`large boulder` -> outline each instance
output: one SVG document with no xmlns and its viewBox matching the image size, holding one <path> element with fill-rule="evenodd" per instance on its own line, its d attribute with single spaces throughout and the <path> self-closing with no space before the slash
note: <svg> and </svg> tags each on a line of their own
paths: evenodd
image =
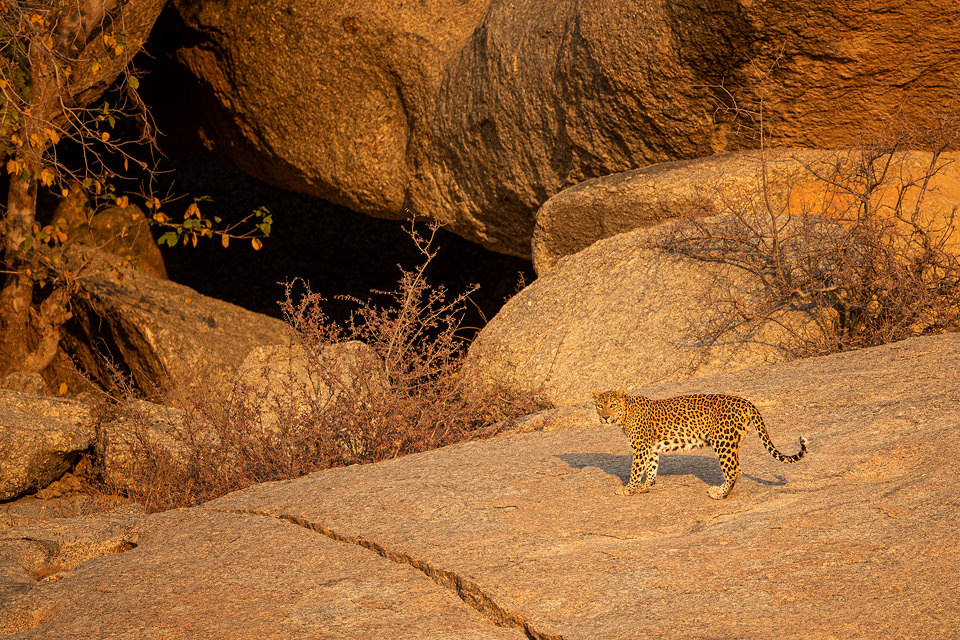
<svg viewBox="0 0 960 640">
<path fill-rule="evenodd" d="M 663 228 L 636 229 L 596 242 L 587 249 L 561 260 L 554 269 L 515 295 L 481 331 L 469 349 L 469 368 L 485 384 L 497 383 L 518 394 L 539 394 L 557 406 L 580 403 L 594 390 L 634 387 L 754 366 L 787 358 L 792 332 L 813 330 L 806 324 L 813 319 L 800 312 L 789 312 L 758 325 L 749 325 L 723 333 L 716 341 L 706 339 L 727 310 L 717 303 L 732 290 L 747 298 L 759 290 L 759 280 L 742 270 L 725 264 L 698 261 L 660 248 Z"/>
<path fill-rule="evenodd" d="M 764 130 L 778 146 L 849 147 L 895 112 L 909 119 L 949 110 L 957 90 L 952 70 L 960 63 L 960 17 L 953 0 L 925 0 L 882 11 L 870 4 L 791 2 L 618 3 L 560 0 L 531 3 L 484 0 L 423 3 L 313 0 L 301 3 L 175 0 L 163 17 L 156 35 L 170 46 L 177 89 L 162 88 L 173 100 L 171 120 L 179 120 L 183 104 L 193 105 L 193 133 L 203 144 L 264 181 L 323 197 L 374 216 L 401 217 L 410 211 L 446 222 L 453 231 L 499 252 L 527 257 L 537 207 L 562 188 L 590 178 L 666 161 L 695 158 L 757 144 L 743 132 L 754 126 L 761 102 Z"/>
<path fill-rule="evenodd" d="M 283 321 L 247 310 L 235 305 L 199 294 L 191 288 L 123 266 L 122 261 L 103 254 L 75 247 L 71 262 L 86 262 L 77 280 L 79 291 L 72 302 L 73 320 L 66 326 L 67 332 L 61 343 L 82 370 L 107 389 L 116 389 L 115 371 L 127 372 L 134 387 L 151 397 L 159 397 L 164 392 L 180 393 L 185 389 L 202 385 L 213 391 L 228 394 L 236 368 L 253 348 L 264 345 L 291 343 L 291 330 Z"/>
<path fill-rule="evenodd" d="M 725 501 L 709 500 L 705 487 L 723 481 L 715 454 L 709 451 L 663 455 L 657 484 L 649 493 L 628 497 L 615 494 L 629 474 L 631 451 L 622 430 L 591 418 L 572 428 L 470 442 L 375 464 L 338 468 L 289 481 L 260 484 L 200 506 L 140 518 L 112 516 L 102 527 L 78 522 L 86 562 L 68 562 L 56 574 L 57 549 L 71 549 L 66 525 L 38 524 L 0 534 L 0 578 L 12 583 L 0 608 L 0 633 L 23 639 L 108 637 L 203 638 L 507 638 L 630 639 L 865 638 L 953 639 L 960 621 L 957 497 L 960 486 L 960 405 L 949 400 L 960 396 L 960 334 L 945 334 L 880 347 L 638 390 L 657 398 L 684 393 L 721 392 L 745 396 L 760 407 L 775 445 L 787 448 L 801 435 L 810 439 L 810 454 L 794 466 L 774 461 L 753 433 L 745 440 L 739 457 L 745 474 Z"/>
<path fill-rule="evenodd" d="M 600 240 L 632 229 L 654 226 L 668 219 L 692 215 L 710 215 L 738 211 L 752 214 L 768 210 L 788 215 L 808 213 L 850 218 L 849 212 L 856 203 L 847 189 L 863 183 L 852 179 L 870 149 L 824 150 L 800 149 L 775 149 L 764 152 L 753 151 L 722 154 L 694 160 L 670 162 L 587 180 L 562 191 L 547 200 L 539 210 L 532 245 L 534 267 L 540 276 L 550 271 L 563 256 L 573 254 Z M 914 203 L 926 176 L 931 173 L 917 221 L 932 228 L 944 229 L 953 223 L 954 208 L 960 197 L 960 152 L 945 152 L 937 158 L 936 171 L 931 171 L 932 153 L 913 151 L 882 156 L 878 168 L 890 161 L 872 204 L 883 215 L 890 216 L 903 192 L 905 202 Z M 960 248 L 960 239 L 954 234 L 949 240 L 955 251 Z M 903 211 L 912 215 L 909 203 Z M 916 185 L 902 192 L 907 185 Z"/>
</svg>

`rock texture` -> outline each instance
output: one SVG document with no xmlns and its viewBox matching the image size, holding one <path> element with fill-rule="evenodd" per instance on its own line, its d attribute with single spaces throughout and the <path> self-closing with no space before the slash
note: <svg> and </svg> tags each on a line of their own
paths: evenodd
<svg viewBox="0 0 960 640">
<path fill-rule="evenodd" d="M 109 360 L 129 372 L 135 386 L 152 397 L 162 387 L 169 386 L 173 392 L 202 383 L 226 393 L 230 387 L 235 369 L 254 347 L 272 344 L 289 344 L 289 327 L 281 320 L 248 311 L 235 305 L 202 295 L 187 287 L 118 265 L 106 255 L 77 248 L 72 260 L 83 260 L 89 263 L 78 279 L 80 292 L 75 296 L 72 307 L 74 319 L 67 327 L 68 334 L 61 343 L 82 369 L 106 388 L 115 387 Z"/>
<path fill-rule="evenodd" d="M 740 461 L 746 474 L 727 500 L 709 500 L 705 487 L 722 479 L 712 453 L 664 455 L 657 484 L 650 493 L 625 498 L 614 493 L 629 474 L 630 449 L 620 429 L 591 421 L 570 429 L 514 435 L 459 445 L 373 465 L 342 468 L 291 481 L 263 484 L 193 509 L 148 516 L 111 537 L 137 547 L 91 559 L 13 596 L 0 606 L 0 629 L 19 638 L 80 637 L 251 638 L 274 637 L 517 637 L 562 639 L 677 638 L 831 638 L 837 640 L 884 637 L 948 640 L 954 637 L 960 617 L 957 497 L 960 486 L 960 405 L 960 334 L 946 334 L 860 351 L 642 389 L 650 397 L 705 391 L 734 393 L 751 399 L 763 412 L 775 444 L 787 448 L 800 434 L 810 439 L 810 453 L 800 464 L 785 466 L 771 458 L 754 435 L 745 441 Z M 4 579 L 42 562 L 51 530 L 40 524 L 1 535 Z M 10 562 L 11 548 L 36 555 Z"/>
<path fill-rule="evenodd" d="M 88 245 L 110 253 L 158 278 L 166 279 L 167 275 L 164 261 L 159 248 L 152 234 L 149 221 L 141 209 L 131 203 L 124 207 L 110 207 L 88 217 L 81 201 L 78 208 L 77 197 L 68 198 L 61 202 L 54 214 L 56 216 L 64 215 L 68 225 L 67 234 L 71 241 Z"/>
<path fill-rule="evenodd" d="M 4 390 L 0 390 L 0 501 L 10 500 L 26 493 L 45 487 L 65 473 L 79 458 L 81 453 L 90 447 L 95 437 L 95 422 L 88 407 L 74 400 L 44 397 Z"/>
<path fill-rule="evenodd" d="M 799 312 L 791 312 L 765 324 L 728 332 L 711 345 L 704 341 L 705 328 L 719 319 L 724 309 L 713 300 L 732 290 L 749 296 L 759 285 L 744 272 L 721 264 L 700 262 L 655 248 L 660 229 L 638 229 L 598 241 L 587 249 L 560 261 L 556 268 L 515 295 L 481 331 L 469 349 L 470 366 L 480 380 L 499 383 L 516 393 L 538 393 L 557 406 L 579 403 L 589 398 L 590 391 L 643 385 L 747 367 L 782 360 L 791 334 L 780 323 L 797 331 L 806 331 L 810 319 Z"/>
<path fill-rule="evenodd" d="M 696 160 L 665 163 L 585 181 L 562 191 L 546 201 L 538 212 L 532 244 L 534 266 L 539 276 L 549 272 L 562 257 L 582 250 L 597 240 L 633 229 L 653 226 L 665 220 L 685 215 L 712 215 L 736 209 L 744 211 L 763 211 L 767 206 L 778 212 L 838 215 L 842 209 L 852 205 L 850 198 L 826 180 L 834 177 L 835 168 L 854 165 L 860 154 L 853 150 L 774 149 L 762 154 L 757 151 L 722 154 Z M 922 210 L 923 216 L 941 228 L 952 222 L 953 209 L 960 196 L 960 153 L 946 152 L 938 160 L 939 169 L 929 182 Z M 915 181 L 919 183 L 930 168 L 932 155 L 923 151 L 894 154 L 882 189 L 878 189 L 874 204 L 880 212 L 892 210 L 901 187 Z M 950 240 L 955 247 L 960 248 L 960 237 Z M 907 191 L 915 199 L 917 188 Z M 766 174 L 766 192 L 764 188 L 764 170 Z"/>
<path fill-rule="evenodd" d="M 262 180 L 329 199 L 374 216 L 399 217 L 410 211 L 446 222 L 453 231 L 503 253 L 529 257 L 535 210 L 550 196 L 584 179 L 667 161 L 694 158 L 755 144 L 740 128 L 755 126 L 745 114 L 738 122 L 725 106 L 756 110 L 762 98 L 766 130 L 781 146 L 848 147 L 893 112 L 920 119 L 949 109 L 956 99 L 955 69 L 960 61 L 960 15 L 953 0 L 865 3 L 763 2 L 608 3 L 553 0 L 529 4 L 495 0 L 422 3 L 312 0 L 303 3 L 177 0 L 162 19 L 156 35 L 169 41 L 180 80 L 170 112 L 171 121 L 188 107 L 204 144 Z"/>
</svg>

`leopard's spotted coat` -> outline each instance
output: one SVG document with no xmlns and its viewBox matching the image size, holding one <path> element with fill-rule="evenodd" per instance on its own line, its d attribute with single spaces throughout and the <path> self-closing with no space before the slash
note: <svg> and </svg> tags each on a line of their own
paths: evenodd
<svg viewBox="0 0 960 640">
<path fill-rule="evenodd" d="M 723 395 L 691 395 L 659 400 L 627 395 L 622 390 L 592 393 L 602 423 L 618 423 L 629 438 L 633 451 L 633 458 L 629 482 L 617 492 L 623 495 L 630 495 L 648 490 L 656 480 L 660 453 L 711 446 L 717 454 L 725 480 L 722 485 L 709 488 L 708 493 L 711 498 L 721 499 L 727 496 L 741 474 L 738 457 L 741 440 L 751 424 L 755 426 L 762 442 L 773 457 L 781 462 L 792 463 L 799 461 L 807 452 L 807 440 L 801 436 L 799 453 L 787 456 L 778 451 L 771 441 L 759 412 L 753 404 L 742 398 Z"/>
</svg>

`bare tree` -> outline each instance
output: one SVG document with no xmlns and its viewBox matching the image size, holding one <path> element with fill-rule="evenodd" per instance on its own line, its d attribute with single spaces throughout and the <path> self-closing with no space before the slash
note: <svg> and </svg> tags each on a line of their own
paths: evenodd
<svg viewBox="0 0 960 640">
<path fill-rule="evenodd" d="M 269 234 L 272 218 L 263 206 L 233 225 L 203 217 L 196 198 L 178 222 L 160 210 L 171 199 L 154 194 L 157 157 L 153 119 L 138 92 L 141 81 L 132 65 L 166 0 L 0 0 L 0 161 L 9 178 L 6 203 L 0 205 L 0 264 L 3 278 L 0 293 L 0 377 L 11 371 L 40 372 L 55 358 L 63 324 L 71 317 L 69 302 L 78 273 L 86 267 L 79 255 L 65 250 L 70 241 L 64 220 L 39 221 L 37 209 L 38 189 L 49 189 L 65 198 L 78 190 L 98 206 L 128 207 L 131 196 L 139 196 L 150 214 L 149 222 L 165 231 L 158 240 L 165 245 L 196 244 L 199 238 L 218 236 L 225 247 L 231 239 L 249 239 L 256 250 Z M 142 179 L 139 189 L 125 194 L 117 188 L 120 180 L 138 172 Z"/>
<path fill-rule="evenodd" d="M 0 295 L 0 371 L 41 371 L 55 356 L 61 326 L 70 316 L 68 307 L 69 287 L 62 268 L 62 258 L 52 251 L 66 240 L 65 230 L 56 224 L 40 226 L 37 217 L 38 189 L 47 188 L 66 193 L 69 184 L 76 183 L 94 195 L 104 194 L 110 181 L 133 162 L 146 169 L 146 164 L 130 155 L 130 145 L 153 144 L 153 130 L 149 115 L 137 93 L 139 82 L 129 64 L 141 46 L 163 4 L 162 0 L 82 0 L 73 2 L 1 0 L 0 9 L 0 153 L 9 181 L 0 234 L 0 250 L 4 279 Z M 125 139 L 115 134 L 115 126 L 122 117 L 139 121 L 140 139 Z M 78 159 L 69 167 L 57 150 L 71 144 Z M 115 104 L 99 101 L 110 88 Z"/>
</svg>

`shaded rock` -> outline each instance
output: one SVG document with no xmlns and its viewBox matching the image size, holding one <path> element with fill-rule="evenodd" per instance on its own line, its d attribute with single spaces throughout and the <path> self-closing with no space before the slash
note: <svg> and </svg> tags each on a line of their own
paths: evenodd
<svg viewBox="0 0 960 640">
<path fill-rule="evenodd" d="M 740 454 L 745 475 L 727 500 L 709 500 L 705 486 L 722 481 L 713 453 L 663 455 L 658 482 L 649 493 L 625 498 L 614 493 L 630 474 L 630 447 L 619 428 L 592 420 L 577 427 L 476 441 L 375 464 L 340 468 L 294 480 L 258 485 L 199 507 L 149 516 L 130 531 L 137 548 L 82 563 L 54 582 L 41 582 L 0 607 L 0 629 L 23 638 L 137 636 L 228 638 L 283 637 L 523 637 L 515 625 L 531 638 L 766 638 L 773 634 L 788 640 L 823 636 L 842 640 L 889 636 L 945 640 L 954 637 L 960 614 L 957 496 L 960 485 L 960 405 L 946 400 L 960 396 L 960 334 L 943 334 L 875 348 L 639 389 L 651 398 L 706 391 L 743 395 L 760 407 L 775 445 L 786 444 L 802 434 L 810 440 L 810 454 L 796 466 L 777 463 L 752 434 Z M 40 524 L 26 534 L 13 530 L 3 535 L 3 547 L 22 545 L 24 538 L 46 540 Z"/>
<path fill-rule="evenodd" d="M 560 261 L 554 269 L 515 295 L 481 331 L 469 349 L 470 366 L 481 380 L 498 384 L 515 393 L 539 393 L 557 406 L 578 403 L 589 397 L 590 391 L 636 386 L 744 368 L 785 359 L 792 332 L 813 330 L 808 317 L 800 312 L 788 312 L 762 324 L 729 331 L 710 343 L 702 334 L 723 315 L 715 299 L 732 290 L 747 297 L 758 291 L 759 283 L 743 271 L 722 264 L 701 262 L 654 247 L 660 229 L 638 229 L 596 242 L 587 249 Z"/>
<path fill-rule="evenodd" d="M 46 394 L 48 390 L 47 384 L 41 375 L 35 372 L 12 372 L 0 379 L 0 389 L 15 391 L 22 393 L 41 396 Z"/>
<path fill-rule="evenodd" d="M 276 1 L 257 3 L 177 0 L 157 28 L 170 39 L 178 84 L 168 118 L 176 121 L 186 107 L 201 117 L 193 136 L 237 166 L 273 184 L 319 196 L 375 216 L 403 217 L 406 209 L 439 219 L 455 232 L 498 252 L 527 257 L 536 209 L 553 194 L 584 179 L 668 161 L 700 157 L 752 144 L 726 106 L 756 111 L 761 100 L 766 130 L 778 145 L 836 148 L 852 145 L 894 113 L 925 121 L 930 113 L 950 112 L 957 91 L 953 70 L 960 59 L 960 19 L 952 0 L 928 0 L 886 11 L 868 5 L 836 3 L 606 3 L 559 0 L 529 4 L 495 1 L 379 5 L 368 1 L 334 6 L 315 0 L 293 8 Z"/>
<path fill-rule="evenodd" d="M 774 149 L 762 155 L 757 151 L 722 154 L 694 160 L 665 163 L 585 181 L 562 191 L 546 201 L 538 212 L 532 243 L 534 266 L 539 276 L 549 272 L 563 256 L 578 252 L 598 240 L 633 229 L 653 226 L 667 219 L 688 215 L 715 215 L 733 210 L 762 211 L 768 206 L 776 212 L 840 214 L 854 204 L 850 195 L 827 181 L 834 179 L 836 167 L 847 167 L 844 171 L 850 176 L 860 153 L 854 150 Z M 960 153 L 947 152 L 940 159 L 942 167 L 930 181 L 923 202 L 921 222 L 931 220 L 941 228 L 950 223 L 954 205 L 960 198 Z M 893 155 L 882 189 L 878 190 L 874 204 L 880 212 L 893 210 L 901 187 L 915 180 L 919 185 L 931 164 L 932 154 L 921 152 L 906 152 Z M 908 189 L 906 201 L 916 200 L 919 189 Z M 950 241 L 960 248 L 960 237 Z"/>
<path fill-rule="evenodd" d="M 72 307 L 74 318 L 66 326 L 67 333 L 62 342 L 68 352 L 93 379 L 108 389 L 116 388 L 111 361 L 122 371 L 128 371 L 134 385 L 150 397 L 156 397 L 164 387 L 173 392 L 201 385 L 225 394 L 228 390 L 236 368 L 253 347 L 268 344 L 288 344 L 290 340 L 288 326 L 278 319 L 251 312 L 235 305 L 202 295 L 190 288 L 115 264 L 106 255 L 77 249 L 71 259 L 88 261 L 78 280 L 80 293 L 75 296 Z"/>
<path fill-rule="evenodd" d="M 124 264 L 130 264 L 158 278 L 167 279 L 167 274 L 162 255 L 151 231 L 149 220 L 137 206 L 129 204 L 125 207 L 109 207 L 90 216 L 85 215 L 83 209 L 78 212 L 74 211 L 67 220 L 68 224 L 67 234 L 71 241 L 84 244 L 112 254 L 124 259 Z M 56 209 L 55 215 L 67 212 L 76 205 L 68 200 Z"/>
<path fill-rule="evenodd" d="M 29 395 L 0 389 L 0 500 L 8 500 L 46 486 L 63 475 L 93 443 L 95 438 L 95 421 L 86 405 L 71 399 Z"/>
</svg>

